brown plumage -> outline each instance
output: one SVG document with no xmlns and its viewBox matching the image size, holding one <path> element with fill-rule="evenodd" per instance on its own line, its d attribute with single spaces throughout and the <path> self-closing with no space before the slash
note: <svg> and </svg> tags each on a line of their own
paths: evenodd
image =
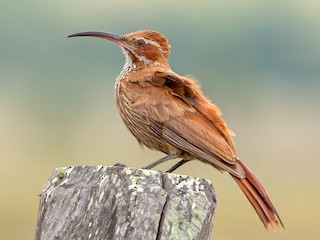
<svg viewBox="0 0 320 240">
<path fill-rule="evenodd" d="M 227 171 L 234 179 L 253 206 L 265 227 L 283 225 L 281 220 L 276 210 L 258 179 L 244 164 L 238 157 L 232 139 L 233 134 L 221 117 L 220 109 L 208 100 L 201 91 L 195 80 L 181 76 L 172 71 L 169 65 L 168 60 L 170 46 L 165 38 L 161 33 L 153 31 L 138 31 L 121 36 L 109 33 L 97 32 L 86 32 L 74 34 L 68 37 L 85 36 L 92 36 L 107 39 L 119 44 L 123 51 L 125 58 L 125 65 L 116 82 L 116 101 L 121 117 L 130 131 L 136 138 L 140 145 L 163 152 L 168 155 L 167 159 L 178 157 L 183 158 L 182 164 L 187 161 L 196 159 L 211 165 L 221 171 Z M 162 161 L 158 162 L 149 166 L 154 166 Z"/>
</svg>

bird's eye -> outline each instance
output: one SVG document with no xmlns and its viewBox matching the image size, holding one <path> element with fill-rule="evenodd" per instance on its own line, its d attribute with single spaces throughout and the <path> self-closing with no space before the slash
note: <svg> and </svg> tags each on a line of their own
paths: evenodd
<svg viewBox="0 0 320 240">
<path fill-rule="evenodd" d="M 136 42 L 137 46 L 142 47 L 146 45 L 145 41 L 142 39 L 138 39 Z"/>
</svg>

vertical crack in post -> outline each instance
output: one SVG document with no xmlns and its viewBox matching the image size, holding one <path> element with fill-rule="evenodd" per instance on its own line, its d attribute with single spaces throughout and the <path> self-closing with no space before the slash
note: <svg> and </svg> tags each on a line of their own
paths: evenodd
<svg viewBox="0 0 320 240">
<path fill-rule="evenodd" d="M 161 238 L 164 222 L 166 215 L 168 207 L 168 204 L 170 196 L 170 191 L 166 186 L 167 177 L 166 179 L 166 173 L 161 173 L 162 188 L 166 191 L 167 195 L 166 194 L 166 199 L 161 213 L 158 228 L 156 240 L 160 240 Z"/>
</svg>

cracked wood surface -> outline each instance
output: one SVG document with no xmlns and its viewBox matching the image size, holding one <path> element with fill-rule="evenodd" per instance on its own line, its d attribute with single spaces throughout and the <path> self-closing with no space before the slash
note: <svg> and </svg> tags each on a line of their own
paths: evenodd
<svg viewBox="0 0 320 240">
<path fill-rule="evenodd" d="M 36 240 L 85 239 L 173 239 L 210 239 L 214 218 L 214 212 L 216 204 L 215 192 L 209 180 L 174 174 L 163 173 L 156 171 L 130 168 L 122 166 L 114 166 L 110 167 L 102 166 L 77 166 L 55 169 L 41 192 L 36 233 Z"/>
</svg>

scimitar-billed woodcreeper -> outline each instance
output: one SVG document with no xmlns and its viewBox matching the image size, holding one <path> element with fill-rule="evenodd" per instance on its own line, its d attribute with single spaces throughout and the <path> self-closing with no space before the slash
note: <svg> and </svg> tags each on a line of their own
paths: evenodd
<svg viewBox="0 0 320 240">
<path fill-rule="evenodd" d="M 186 162 L 197 159 L 214 167 L 219 170 L 228 172 L 239 186 L 254 208 L 265 227 L 283 225 L 280 217 L 262 185 L 254 174 L 239 158 L 236 152 L 232 138 L 233 134 L 221 117 L 220 109 L 208 100 L 203 94 L 195 80 L 191 78 L 179 75 L 171 70 L 168 60 L 170 46 L 166 38 L 159 32 L 147 30 L 142 30 L 123 35 L 101 32 L 85 32 L 73 34 L 68 37 L 91 36 L 113 41 L 119 45 L 125 57 L 125 64 L 123 69 L 116 81 L 116 103 L 120 114 L 126 126 L 138 141 L 141 146 L 160 151 L 166 154 L 165 157 L 147 166 L 148 169 L 170 159 L 181 158 L 182 160 L 172 167 L 169 172 L 174 170 Z"/>
</svg>

